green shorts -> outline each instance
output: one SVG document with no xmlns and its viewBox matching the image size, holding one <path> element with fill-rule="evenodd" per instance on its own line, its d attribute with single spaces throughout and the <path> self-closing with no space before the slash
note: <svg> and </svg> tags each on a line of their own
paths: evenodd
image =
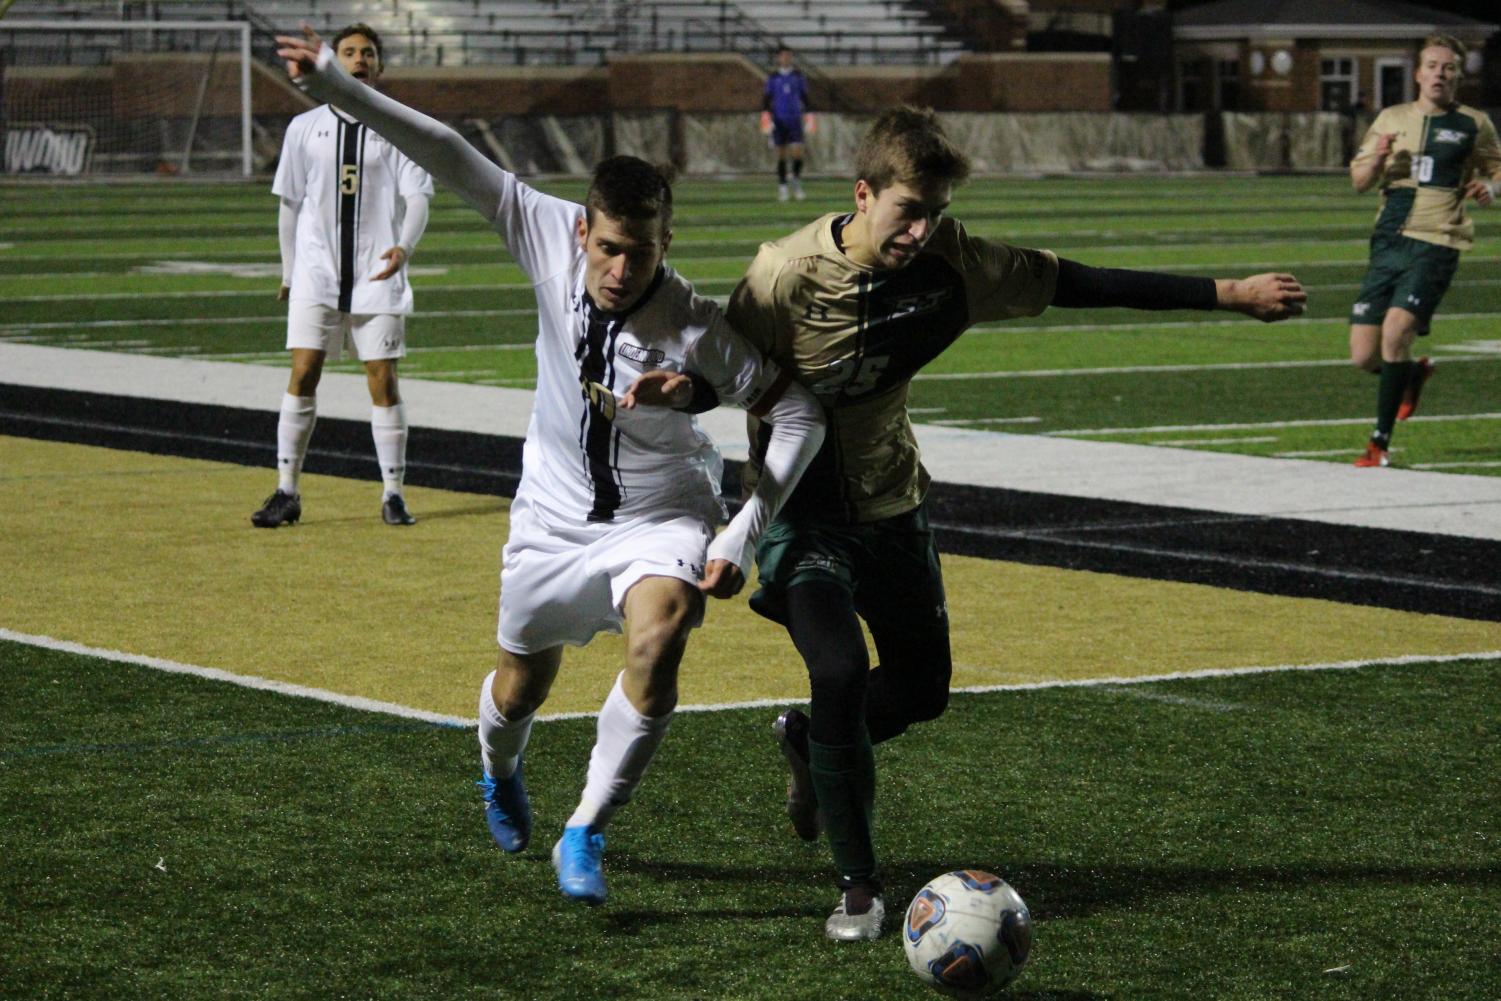
<svg viewBox="0 0 1501 1001">
<path fill-rule="evenodd" d="M 894 626 L 913 618 L 947 627 L 947 611 L 938 552 L 923 504 L 916 509 L 887 519 L 861 524 L 790 523 L 779 518 L 770 525 L 758 545 L 759 587 L 750 600 L 753 611 L 786 625 L 785 591 L 793 585 L 815 580 L 833 582 L 852 593 L 857 613 L 869 623 Z"/>
<path fill-rule="evenodd" d="M 1371 237 L 1369 266 L 1359 294 L 1350 312 L 1350 324 L 1380 326 L 1388 309 L 1394 306 L 1408 310 L 1419 318 L 1419 333 L 1427 334 L 1432 317 L 1449 285 L 1457 268 L 1460 253 L 1456 249 L 1397 235 L 1379 233 Z"/>
</svg>

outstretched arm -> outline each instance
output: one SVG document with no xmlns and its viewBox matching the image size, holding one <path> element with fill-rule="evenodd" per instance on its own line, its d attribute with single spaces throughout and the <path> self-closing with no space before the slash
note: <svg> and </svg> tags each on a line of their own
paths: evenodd
<svg viewBox="0 0 1501 1001">
<path fill-rule="evenodd" d="M 457 192 L 463 200 L 493 224 L 496 219 L 506 173 L 479 153 L 453 129 L 382 94 L 350 77 L 340 66 L 332 51 L 309 26 L 303 25 L 304 37 L 277 35 L 279 57 L 285 59 L 289 76 L 312 96 L 331 103 L 369 126 L 440 182 Z"/>
<path fill-rule="evenodd" d="M 1148 310 L 1184 309 L 1225 310 L 1240 312 L 1266 322 L 1273 322 L 1299 315 L 1304 311 L 1307 294 L 1291 274 L 1267 273 L 1236 280 L 1199 278 L 1155 272 L 1091 267 L 1060 257 L 1056 287 L 1051 305 L 1067 308 L 1120 307 Z"/>
</svg>

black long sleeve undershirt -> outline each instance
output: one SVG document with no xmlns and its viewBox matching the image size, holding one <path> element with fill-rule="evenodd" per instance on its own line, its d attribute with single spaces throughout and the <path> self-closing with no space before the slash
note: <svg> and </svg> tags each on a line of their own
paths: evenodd
<svg viewBox="0 0 1501 1001">
<path fill-rule="evenodd" d="M 1123 307 L 1146 310 L 1192 309 L 1213 310 L 1217 303 L 1216 285 L 1213 279 L 1125 269 L 1097 268 L 1060 258 L 1056 289 L 1051 305 L 1064 308 Z"/>
</svg>

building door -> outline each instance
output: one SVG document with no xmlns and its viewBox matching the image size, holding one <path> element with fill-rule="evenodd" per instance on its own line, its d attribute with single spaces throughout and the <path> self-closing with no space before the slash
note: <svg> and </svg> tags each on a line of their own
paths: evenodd
<svg viewBox="0 0 1501 1001">
<path fill-rule="evenodd" d="M 1414 84 L 1412 67 L 1409 59 L 1404 57 L 1387 57 L 1376 60 L 1374 90 L 1376 101 L 1375 110 L 1413 100 L 1413 90 Z"/>
</svg>

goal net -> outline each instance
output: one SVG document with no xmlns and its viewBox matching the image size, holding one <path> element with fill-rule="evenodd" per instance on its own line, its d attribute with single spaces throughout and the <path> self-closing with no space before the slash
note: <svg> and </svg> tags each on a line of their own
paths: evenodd
<svg viewBox="0 0 1501 1001">
<path fill-rule="evenodd" d="M 64 21 L 0 19 L 0 127 L 5 175 L 92 176 L 107 174 L 251 174 L 250 62 L 250 25 L 239 22 L 157 21 Z"/>
</svg>

